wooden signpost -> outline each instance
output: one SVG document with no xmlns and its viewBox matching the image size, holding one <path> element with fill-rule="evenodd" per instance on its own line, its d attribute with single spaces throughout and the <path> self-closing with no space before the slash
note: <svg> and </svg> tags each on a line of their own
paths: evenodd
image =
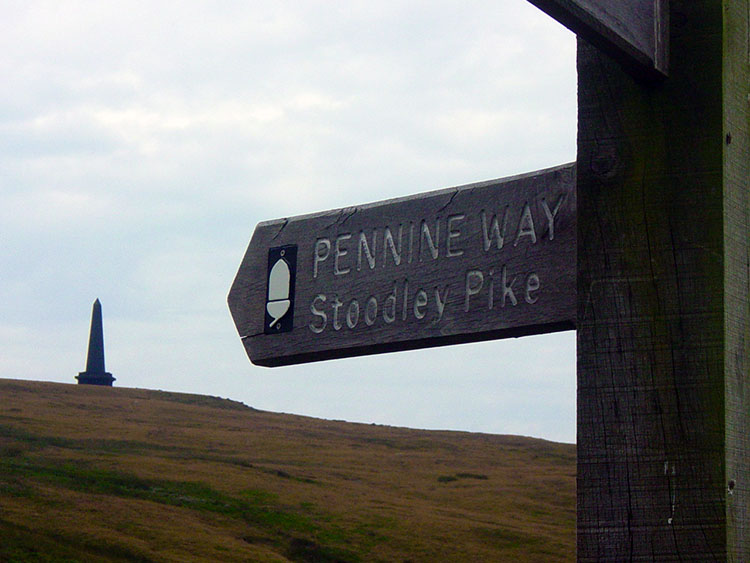
<svg viewBox="0 0 750 563">
<path fill-rule="evenodd" d="M 436 191 L 405 198 L 262 223 L 256 229 L 229 296 L 229 305 L 251 361 L 259 365 L 271 366 L 573 329 L 575 316 L 575 166 L 568 165 L 533 174 Z"/>
<path fill-rule="evenodd" d="M 575 191 L 549 180 L 550 171 L 504 182 L 501 187 L 476 186 L 378 205 L 259 225 L 228 300 L 252 360 L 270 365 L 556 330 L 575 324 L 577 331 L 578 561 L 750 561 L 750 0 L 529 0 L 578 33 L 578 148 Z M 286 248 L 296 255 L 296 270 L 279 261 Z M 576 224 L 577 245 L 567 230 Z M 551 174 L 571 174 L 572 168 L 561 168 Z M 298 337 L 292 349 L 280 343 Z M 574 268 L 578 293 L 571 292 Z M 577 247 L 576 267 L 568 263 Z M 403 234 L 409 232 L 409 254 Z"/>
</svg>

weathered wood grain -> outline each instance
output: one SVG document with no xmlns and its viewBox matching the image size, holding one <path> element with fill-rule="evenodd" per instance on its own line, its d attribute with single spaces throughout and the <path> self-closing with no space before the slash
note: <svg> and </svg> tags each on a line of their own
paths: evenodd
<svg viewBox="0 0 750 563">
<path fill-rule="evenodd" d="M 251 361 L 259 365 L 272 366 L 572 329 L 575 316 L 575 165 L 566 165 L 544 171 L 360 206 L 258 224 L 228 297 L 229 306 Z M 268 271 L 278 259 L 280 248 L 296 247 L 294 304 L 277 324 L 266 312 Z M 269 262 L 270 249 L 276 249 L 273 259 Z M 277 301 L 284 302 L 283 290 Z"/>
<path fill-rule="evenodd" d="M 723 170 L 724 200 L 725 305 L 724 318 L 725 328 L 725 448 L 727 492 L 727 548 L 732 561 L 750 561 L 750 360 L 750 222 L 750 0 L 724 2 L 725 16 L 723 43 L 723 110 L 724 154 Z"/>
<path fill-rule="evenodd" d="M 651 79 L 662 78 L 668 74 L 669 54 L 669 19 L 668 0 L 528 0 L 578 35 L 619 61 L 628 69 L 640 77 Z"/>
<path fill-rule="evenodd" d="M 614 62 L 579 38 L 578 241 L 578 561 L 750 561 L 750 477 L 748 452 L 750 427 L 748 272 L 749 209 L 748 160 L 748 1 L 672 0 L 670 76 L 662 82 L 643 85 Z"/>
</svg>

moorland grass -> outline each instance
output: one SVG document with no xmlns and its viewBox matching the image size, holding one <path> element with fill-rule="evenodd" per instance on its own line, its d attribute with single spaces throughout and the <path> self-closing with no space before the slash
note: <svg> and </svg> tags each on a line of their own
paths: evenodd
<svg viewBox="0 0 750 563">
<path fill-rule="evenodd" d="M 575 559 L 575 446 L 525 438 L 449 432 L 432 432 L 319 420 L 261 412 L 226 399 L 140 390 L 0 380 L 0 561 L 309 561 L 338 562 L 375 561 L 571 561 Z"/>
</svg>

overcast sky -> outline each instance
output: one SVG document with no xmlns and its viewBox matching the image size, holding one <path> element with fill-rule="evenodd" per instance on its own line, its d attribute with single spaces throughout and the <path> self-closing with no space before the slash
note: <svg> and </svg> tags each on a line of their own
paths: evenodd
<svg viewBox="0 0 750 563">
<path fill-rule="evenodd" d="M 575 160 L 576 112 L 575 38 L 571 33 L 523 0 L 453 1 L 377 1 L 45 2 L 5 1 L 0 32 L 0 377 L 72 383 L 84 368 L 92 302 L 98 297 L 103 305 L 107 368 L 116 378 L 116 386 L 182 391 L 232 398 L 259 409 L 390 425 L 526 435 L 568 442 L 575 441 L 575 336 L 573 332 L 271 369 L 250 365 L 229 314 L 225 299 L 256 222 L 335 208 L 532 171 Z"/>
</svg>

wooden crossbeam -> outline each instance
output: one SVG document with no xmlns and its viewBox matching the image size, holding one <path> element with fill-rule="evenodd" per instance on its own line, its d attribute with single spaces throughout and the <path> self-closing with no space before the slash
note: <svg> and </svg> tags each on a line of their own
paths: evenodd
<svg viewBox="0 0 750 563">
<path fill-rule="evenodd" d="M 633 73 L 640 77 L 648 79 L 664 78 L 668 73 L 669 29 L 668 0 L 528 0 L 578 35 L 617 60 Z"/>
</svg>

